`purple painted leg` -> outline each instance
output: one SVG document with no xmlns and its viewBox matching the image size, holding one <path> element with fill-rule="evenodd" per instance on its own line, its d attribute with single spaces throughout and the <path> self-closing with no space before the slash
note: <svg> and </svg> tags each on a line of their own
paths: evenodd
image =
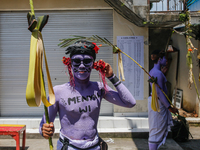
<svg viewBox="0 0 200 150">
<path fill-rule="evenodd" d="M 153 143 L 149 143 L 149 150 L 157 150 L 158 144 Z"/>
</svg>

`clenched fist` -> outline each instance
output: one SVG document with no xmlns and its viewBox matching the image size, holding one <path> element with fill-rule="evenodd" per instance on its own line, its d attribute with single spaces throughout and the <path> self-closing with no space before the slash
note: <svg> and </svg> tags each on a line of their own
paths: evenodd
<svg viewBox="0 0 200 150">
<path fill-rule="evenodd" d="M 48 123 L 43 124 L 42 131 L 43 137 L 47 139 L 50 137 L 52 137 L 54 133 L 54 125 L 52 121 L 49 125 Z"/>
</svg>

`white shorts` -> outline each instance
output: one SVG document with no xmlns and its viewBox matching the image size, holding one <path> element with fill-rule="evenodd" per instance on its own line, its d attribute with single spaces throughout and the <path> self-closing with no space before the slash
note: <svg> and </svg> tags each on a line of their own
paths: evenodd
<svg viewBox="0 0 200 150">
<path fill-rule="evenodd" d="M 64 140 L 64 137 L 68 139 L 69 139 L 69 144 L 71 144 L 77 147 L 82 149 L 93 150 L 100 150 L 100 146 L 99 145 L 95 146 L 97 147 L 89 148 L 95 145 L 99 142 L 99 138 L 97 134 L 94 139 L 95 140 L 90 141 L 86 140 L 73 140 L 65 136 L 61 133 L 60 134 L 60 138 Z M 59 140 L 57 142 L 57 150 L 61 150 L 62 146 L 63 148 L 63 143 Z M 79 150 L 73 147 L 69 146 L 68 146 L 68 150 Z"/>
</svg>

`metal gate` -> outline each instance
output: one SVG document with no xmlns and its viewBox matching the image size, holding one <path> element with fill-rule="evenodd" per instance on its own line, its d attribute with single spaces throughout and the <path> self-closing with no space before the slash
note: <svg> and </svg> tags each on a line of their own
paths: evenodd
<svg viewBox="0 0 200 150">
<path fill-rule="evenodd" d="M 43 113 L 43 106 L 37 107 L 30 107 L 27 105 L 25 95 L 29 63 L 29 53 L 31 32 L 28 31 L 28 25 L 26 17 L 27 12 L 0 12 L 0 116 L 41 116 Z M 67 38 L 71 35 L 80 35 L 85 36 L 98 35 L 106 38 L 112 41 L 113 33 L 113 19 L 112 10 L 73 10 L 69 11 L 35 11 L 36 17 L 49 14 L 49 20 L 48 22 L 42 31 L 49 69 L 53 86 L 65 83 L 69 81 L 68 77 L 65 73 L 65 69 L 62 63 L 62 57 L 65 56 L 65 49 L 58 48 L 59 39 Z M 113 65 L 113 58 L 112 49 L 109 47 L 101 47 L 98 55 L 97 56 L 97 60 L 102 59 Z M 113 105 L 104 100 L 103 99 L 100 115 L 112 115 L 113 111 Z M 91 80 L 94 81 L 99 80 L 99 76 L 97 71 L 92 71 Z"/>
</svg>

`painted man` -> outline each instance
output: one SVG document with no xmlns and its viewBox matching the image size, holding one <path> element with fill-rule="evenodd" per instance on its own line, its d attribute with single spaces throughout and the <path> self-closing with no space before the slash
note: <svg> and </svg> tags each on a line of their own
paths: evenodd
<svg viewBox="0 0 200 150">
<path fill-rule="evenodd" d="M 165 143 L 166 138 L 168 134 L 168 131 L 173 124 L 172 119 L 171 112 L 175 114 L 179 111 L 175 108 L 171 107 L 171 105 L 168 101 L 163 92 L 156 86 L 155 85 L 158 98 L 159 107 L 159 111 L 154 111 L 151 106 L 152 99 L 151 95 L 148 100 L 148 107 L 149 127 L 149 140 L 148 138 L 149 146 L 149 150 L 157 150 L 161 145 Z M 151 69 L 149 73 L 152 77 L 157 78 L 157 83 L 165 93 L 167 93 L 167 89 L 166 84 L 167 80 L 165 76 L 162 72 L 161 70 L 161 66 L 165 66 L 167 63 L 167 61 L 165 57 L 165 53 L 159 50 L 154 50 L 151 55 L 151 59 L 154 63 L 154 67 Z M 152 82 L 151 84 L 151 90 L 152 88 Z"/>
<path fill-rule="evenodd" d="M 48 108 L 50 124 L 46 124 L 45 117 L 44 115 L 40 124 L 40 132 L 43 137 L 47 139 L 53 135 L 54 131 L 54 127 L 53 122 L 58 112 L 61 126 L 60 133 L 60 137 L 57 143 L 57 150 L 74 150 L 79 149 L 96 150 L 100 150 L 100 138 L 98 135 L 97 126 L 102 98 L 114 104 L 121 106 L 130 108 L 136 105 L 136 102 L 134 98 L 127 88 L 119 80 L 113 73 L 111 66 L 106 62 L 104 72 L 106 77 L 112 82 L 116 89 L 116 91 L 111 88 L 107 85 L 100 82 L 94 82 L 90 81 L 90 75 L 92 70 L 94 66 L 94 62 L 96 58 L 96 53 L 98 53 L 98 48 L 95 43 L 93 43 L 86 41 L 79 41 L 74 44 L 70 46 L 66 50 L 66 54 L 70 54 L 70 58 L 64 58 L 63 62 L 70 68 L 70 66 L 74 74 L 72 75 L 69 68 L 70 77 L 70 82 L 60 85 L 55 86 L 54 89 L 56 100 L 55 104 Z"/>
</svg>

